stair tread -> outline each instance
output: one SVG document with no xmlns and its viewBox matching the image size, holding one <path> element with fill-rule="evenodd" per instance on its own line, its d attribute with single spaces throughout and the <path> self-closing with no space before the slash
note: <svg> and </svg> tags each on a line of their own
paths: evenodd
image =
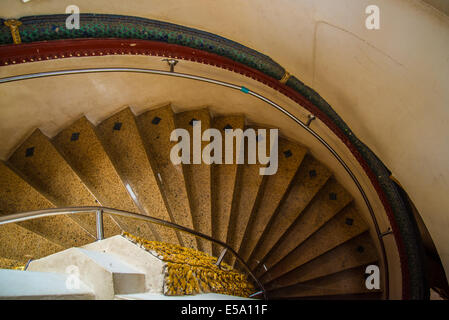
<svg viewBox="0 0 449 320">
<path fill-rule="evenodd" d="M 242 258 L 247 261 L 270 221 L 274 217 L 279 206 L 302 161 L 305 156 L 307 149 L 297 144 L 284 139 L 280 138 L 278 144 L 278 169 L 275 175 L 265 176 L 266 181 L 262 193 L 261 199 L 257 209 L 252 216 L 249 224 L 245 233 L 244 240 L 245 246 L 240 248 L 239 252 Z"/>
<path fill-rule="evenodd" d="M 321 228 L 302 243 L 290 252 L 281 260 L 277 264 L 271 265 L 268 261 L 264 263 L 269 271 L 260 278 L 264 281 L 268 277 L 273 279 L 311 260 L 345 242 L 359 235 L 368 230 L 368 227 L 355 209 L 352 204 L 344 209 L 331 219 Z M 351 224 L 346 223 L 349 218 Z M 255 272 L 260 275 L 261 271 Z"/>
<path fill-rule="evenodd" d="M 171 148 L 177 143 L 170 141 L 171 132 L 175 129 L 174 116 L 170 106 L 167 106 L 148 111 L 142 114 L 137 117 L 137 123 L 151 164 L 161 186 L 162 191 L 167 203 L 168 209 L 174 222 L 185 227 L 193 229 L 193 224 L 191 211 L 187 193 L 185 180 L 181 164 L 176 166 L 171 162 L 170 157 Z M 192 248 L 197 248 L 197 243 L 195 237 L 186 233 L 181 233 L 181 239 L 183 245 Z"/>
<path fill-rule="evenodd" d="M 4 215 L 22 212 L 49 208 L 53 208 L 54 205 L 10 168 L 2 162 L 0 162 L 0 214 Z M 93 241 L 95 239 L 90 235 L 68 216 L 51 216 L 42 218 L 19 222 L 19 225 L 44 237 L 64 247 L 69 247 L 75 245 L 82 245 Z"/>
<path fill-rule="evenodd" d="M 270 251 L 262 261 L 267 266 L 273 266 L 286 256 L 330 220 L 353 199 L 334 178 L 330 178 L 323 187 L 313 199 L 309 205 Z"/>
<path fill-rule="evenodd" d="M 358 267 L 327 276 L 302 283 L 296 284 L 291 286 L 269 291 L 268 295 L 270 299 L 291 298 L 295 298 L 330 295 L 360 294 L 365 293 L 372 293 L 379 292 L 379 290 L 370 290 L 365 287 L 365 267 Z"/>
<path fill-rule="evenodd" d="M 321 255 L 314 259 L 279 277 L 265 285 L 266 290 L 271 290 L 292 285 L 346 270 L 365 265 L 375 263 L 378 259 L 376 251 L 369 233 L 365 233 L 352 239 Z"/>
<path fill-rule="evenodd" d="M 82 299 L 94 299 L 93 291 L 82 282 L 79 283 L 80 287 L 78 288 L 67 288 L 66 282 L 69 275 L 49 272 L 38 272 L 11 270 L 0 270 L 0 282 L 3 284 L 0 287 L 0 297 L 14 299 L 24 299 L 29 298 L 33 299 L 40 298 L 50 298 L 54 299 L 61 298 L 68 298 L 73 299 L 77 298 Z"/>
<path fill-rule="evenodd" d="M 118 257 L 113 254 L 109 253 L 105 253 L 81 248 L 75 248 L 88 257 L 103 268 L 108 271 L 112 273 L 131 274 L 140 274 L 144 275 L 144 273 L 137 270 L 123 261 Z"/>
<path fill-rule="evenodd" d="M 13 269 L 17 267 L 23 266 L 24 264 L 23 262 L 13 259 L 5 258 L 0 256 L 0 269 Z"/>
<path fill-rule="evenodd" d="M 202 131 L 198 130 L 200 140 L 205 130 L 209 129 L 211 125 L 211 119 L 208 109 L 201 109 L 174 114 L 175 118 L 176 128 L 181 128 L 187 130 L 190 135 L 191 151 L 190 164 L 183 164 L 183 168 L 191 210 L 193 223 L 195 230 L 210 236 L 212 235 L 212 216 L 211 175 L 211 165 L 204 163 L 202 159 L 200 164 L 193 164 L 193 146 L 194 132 L 193 121 L 200 121 Z M 199 249 L 209 254 L 212 254 L 212 242 L 201 239 L 197 239 Z M 200 148 L 197 152 L 202 150 L 209 142 L 201 141 Z"/>
<path fill-rule="evenodd" d="M 129 107 L 115 114 L 97 126 L 97 131 L 109 156 L 116 168 L 123 181 L 126 183 L 126 187 L 131 189 L 136 198 L 140 210 L 146 214 L 167 221 L 171 221 L 170 216 L 167 210 L 155 176 L 150 164 L 136 124 L 134 115 Z M 177 244 L 179 243 L 176 233 L 173 229 L 154 224 L 154 227 L 161 238 L 160 240 L 165 242 Z"/>
<path fill-rule="evenodd" d="M 138 209 L 122 182 L 113 165 L 95 132 L 92 124 L 88 121 L 86 117 L 82 117 L 66 128 L 53 138 L 53 142 L 82 180 L 103 206 L 139 213 Z M 122 229 L 139 235 L 150 240 L 155 238 L 150 225 L 147 223 L 115 216 L 113 218 Z"/>
<path fill-rule="evenodd" d="M 254 208 L 256 208 L 259 200 L 260 202 L 260 194 L 259 190 L 262 188 L 263 182 L 263 175 L 260 175 L 259 169 L 262 168 L 262 165 L 256 164 L 245 164 L 241 166 L 241 172 L 237 184 L 236 197 L 234 198 L 235 204 L 235 209 L 231 213 L 230 221 L 228 231 L 227 242 L 237 253 L 240 247 L 249 221 Z M 234 259 L 230 257 L 226 260 L 233 264 Z"/>
<path fill-rule="evenodd" d="M 0 257 L 25 263 L 30 259 L 37 259 L 60 251 L 65 248 L 19 225 L 13 223 L 13 224 L 0 225 Z"/>
<path fill-rule="evenodd" d="M 280 203 L 279 211 L 276 218 L 267 226 L 261 239 L 252 254 L 249 260 L 251 261 L 250 267 L 256 267 L 255 261 L 261 261 L 282 236 L 294 222 L 329 178 L 331 174 L 329 170 L 310 155 L 306 155 L 294 179 L 285 199 Z"/>
<path fill-rule="evenodd" d="M 341 244 L 359 235 L 368 230 L 368 227 L 355 209 L 353 205 L 349 205 L 330 220 L 320 229 L 300 245 L 293 250 L 280 261 L 277 264 L 271 265 L 265 261 L 265 264 L 269 271 L 261 276 L 261 281 L 266 282 L 268 278 L 273 279 L 294 269 L 323 254 Z M 351 220 L 351 225 L 346 222 Z M 256 274 L 260 274 L 260 271 Z"/>
<path fill-rule="evenodd" d="M 26 141 L 22 143 L 9 159 L 8 161 L 48 198 L 55 204 L 60 207 L 81 206 L 99 206 L 98 202 L 81 180 L 45 135 L 38 128 Z M 95 215 L 86 213 L 86 214 L 75 215 L 69 216 L 84 228 L 92 235 L 96 235 L 96 226 Z M 104 233 L 106 237 L 118 234 L 122 231 L 108 215 L 104 215 Z M 33 156 L 26 156 L 28 150 L 33 149 Z"/>
<path fill-rule="evenodd" d="M 225 164 L 225 152 L 222 152 L 222 164 L 214 164 L 212 167 L 212 191 L 213 195 L 212 202 L 212 234 L 215 239 L 224 242 L 226 242 L 236 184 L 238 171 L 238 165 L 236 162 L 235 141 L 233 155 L 234 155 L 233 164 Z M 214 117 L 212 127 L 220 131 L 222 135 L 222 146 L 224 151 L 225 141 L 225 129 L 239 129 L 243 130 L 245 125 L 245 118 L 241 115 L 232 115 L 228 116 Z M 213 254 L 218 256 L 223 248 L 213 244 Z"/>
</svg>

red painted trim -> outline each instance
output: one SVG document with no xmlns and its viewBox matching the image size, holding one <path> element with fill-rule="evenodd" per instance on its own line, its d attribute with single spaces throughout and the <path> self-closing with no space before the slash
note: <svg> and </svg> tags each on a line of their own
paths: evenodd
<svg viewBox="0 0 449 320">
<path fill-rule="evenodd" d="M 17 45 L 6 45 L 0 46 L 0 66 L 47 60 L 66 58 L 92 56 L 117 55 L 144 55 L 170 57 L 198 62 L 226 69 L 246 76 L 263 83 L 285 95 L 312 113 L 330 128 L 335 135 L 347 146 L 367 174 L 381 201 L 389 219 L 395 238 L 400 256 L 403 285 L 403 298 L 408 300 L 409 284 L 409 277 L 407 265 L 407 259 L 402 239 L 395 221 L 392 209 L 376 177 L 360 153 L 340 129 L 334 124 L 332 120 L 311 102 L 295 90 L 266 75 L 259 71 L 227 58 L 211 53 L 174 44 L 153 41 L 113 38 L 115 39 L 84 39 L 60 40 L 36 42 Z"/>
</svg>

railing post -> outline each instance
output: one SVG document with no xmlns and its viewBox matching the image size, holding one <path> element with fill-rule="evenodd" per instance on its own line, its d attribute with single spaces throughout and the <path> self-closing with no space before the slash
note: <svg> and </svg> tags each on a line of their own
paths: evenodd
<svg viewBox="0 0 449 320">
<path fill-rule="evenodd" d="M 224 248 L 221 252 L 218 258 L 216 263 L 214 263 L 218 266 L 220 266 L 221 263 L 227 251 L 227 248 Z"/>
<path fill-rule="evenodd" d="M 96 226 L 97 236 L 97 240 L 103 240 L 104 238 L 103 218 L 103 211 L 102 209 L 98 209 L 96 212 Z"/>
</svg>

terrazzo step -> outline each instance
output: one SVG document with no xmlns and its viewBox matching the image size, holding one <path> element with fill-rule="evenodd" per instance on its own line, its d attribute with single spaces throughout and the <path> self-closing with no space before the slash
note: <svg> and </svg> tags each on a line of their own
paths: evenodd
<svg viewBox="0 0 449 320">
<path fill-rule="evenodd" d="M 0 161 L 0 215 L 5 215 L 22 212 L 55 207 L 52 203 L 41 194 L 4 163 Z M 40 235 L 57 244 L 65 248 L 77 245 L 81 245 L 89 243 L 95 240 L 95 238 L 78 225 L 75 221 L 68 216 L 50 216 L 48 217 L 19 222 L 18 225 Z"/>
<path fill-rule="evenodd" d="M 170 153 L 172 148 L 177 142 L 170 142 L 170 136 L 172 131 L 176 128 L 174 120 L 174 115 L 170 105 L 145 112 L 137 117 L 137 122 L 139 129 L 146 151 L 154 172 L 158 178 L 158 182 L 163 194 L 173 222 L 188 228 L 194 228 L 185 179 L 181 164 L 175 165 L 171 162 Z M 180 245 L 197 249 L 197 242 L 194 236 L 184 233 L 180 233 Z"/>
<path fill-rule="evenodd" d="M 255 271 L 260 277 L 261 281 L 265 283 L 282 275 L 312 260 L 357 236 L 367 231 L 368 227 L 354 207 L 353 205 L 349 205 L 340 212 L 315 233 L 306 240 L 300 244 L 281 260 L 276 264 L 270 265 L 268 261 L 264 262 L 263 267 Z M 353 254 L 358 255 L 354 250 Z"/>
<path fill-rule="evenodd" d="M 0 225 L 0 256 L 4 259 L 17 261 L 24 264 L 30 259 L 40 258 L 65 249 L 61 246 L 52 242 L 47 239 L 16 224 L 7 224 L 5 225 Z"/>
<path fill-rule="evenodd" d="M 240 168 L 241 171 L 238 178 L 234 201 L 235 210 L 232 210 L 228 229 L 227 242 L 236 252 L 238 252 L 250 218 L 260 201 L 261 195 L 260 189 L 262 189 L 264 180 L 262 175 L 260 175 L 259 169 L 264 166 L 257 164 L 243 164 Z M 234 265 L 235 261 L 235 257 L 232 255 L 226 255 L 225 261 L 231 265 Z"/>
<path fill-rule="evenodd" d="M 261 261 L 293 223 L 307 206 L 316 194 L 324 185 L 331 175 L 330 171 L 323 165 L 310 155 L 306 155 L 289 189 L 285 198 L 280 205 L 278 211 L 276 218 L 272 220 L 265 230 L 261 238 L 249 259 L 251 268 L 255 268 L 257 264 L 256 261 Z"/>
<path fill-rule="evenodd" d="M 277 218 L 277 210 L 289 187 L 299 167 L 305 156 L 307 149 L 299 145 L 279 137 L 278 148 L 278 171 L 273 175 L 265 176 L 266 181 L 263 188 L 260 202 L 257 209 L 251 217 L 243 239 L 244 246 L 240 248 L 239 253 L 243 260 L 244 260 L 255 266 L 255 262 L 248 260 L 270 221 Z"/>
<path fill-rule="evenodd" d="M 67 288 L 66 283 L 68 279 L 69 275 L 61 273 L 20 271 L 16 270 L 0 270 L 0 296 L 0 300 L 64 300 L 88 300 L 95 299 L 92 290 L 83 283 L 79 282 L 79 288 Z"/>
<path fill-rule="evenodd" d="M 88 206 L 98 206 L 99 203 L 66 161 L 49 140 L 38 128 L 32 134 L 26 141 L 22 143 L 9 159 L 8 162 L 24 175 L 38 190 L 59 207 Z M 96 223 L 94 214 L 79 214 L 69 216 L 92 235 L 96 236 Z M 120 234 L 121 230 L 115 222 L 109 215 L 104 214 L 104 235 L 108 237 L 116 234 Z"/>
<path fill-rule="evenodd" d="M 98 200 L 102 206 L 140 213 L 139 209 L 134 202 L 119 176 L 95 132 L 92 124 L 88 121 L 86 117 L 82 117 L 66 128 L 53 138 L 53 143 L 85 184 Z M 154 231 L 148 223 L 120 217 L 114 216 L 114 220 L 117 222 L 121 229 L 140 235 L 148 239 L 155 239 Z"/>
<path fill-rule="evenodd" d="M 367 289 L 365 283 L 365 267 L 358 267 L 316 279 L 270 291 L 267 292 L 269 299 L 290 299 L 306 297 L 314 297 L 336 295 L 372 294 L 377 293 L 380 291 L 375 289 L 371 290 Z"/>
<path fill-rule="evenodd" d="M 154 173 L 149 162 L 143 143 L 138 130 L 134 115 L 129 107 L 115 114 L 97 126 L 96 130 L 108 155 L 129 192 L 134 197 L 134 201 L 139 209 L 140 212 L 166 221 L 171 221 L 170 216 L 161 193 Z M 179 243 L 176 232 L 172 229 L 160 225 L 154 224 L 152 227 L 156 229 L 161 241 L 175 244 Z"/>
<path fill-rule="evenodd" d="M 193 155 L 195 151 L 201 157 L 203 148 L 210 143 L 206 141 L 202 141 L 202 136 L 205 130 L 209 129 L 211 125 L 211 119 L 208 109 L 202 109 L 200 110 L 188 111 L 175 114 L 175 120 L 176 128 L 181 128 L 187 130 L 190 135 L 190 144 L 191 148 L 190 155 L 190 164 L 183 164 L 183 171 L 186 183 L 188 193 L 192 216 L 193 225 L 195 230 L 210 236 L 212 235 L 212 212 L 211 208 L 212 204 L 211 189 L 211 171 L 212 165 L 204 163 L 202 158 L 198 159 L 200 163 L 195 165 Z M 198 245 L 198 249 L 212 255 L 212 243 L 203 239 L 197 238 Z M 197 133 L 202 142 L 195 148 L 199 148 L 194 151 L 194 135 Z M 194 121 L 200 121 L 200 124 L 194 124 Z"/>
<path fill-rule="evenodd" d="M 123 260 L 113 254 L 89 250 L 82 248 L 71 248 L 55 254 L 38 260 L 31 261 L 28 268 L 29 271 L 63 273 L 76 275 L 78 281 L 79 280 L 92 290 L 96 299 L 113 299 L 116 294 L 121 294 L 140 293 L 145 292 L 145 273 L 140 272 L 127 263 Z"/>
<path fill-rule="evenodd" d="M 323 226 L 347 205 L 351 202 L 352 198 L 338 182 L 334 178 L 330 178 L 323 187 L 316 195 L 304 211 L 291 226 L 287 231 L 270 251 L 260 262 L 260 267 L 263 264 L 269 268 L 275 265 L 308 238 Z"/>
<path fill-rule="evenodd" d="M 367 232 L 350 240 L 306 263 L 270 282 L 265 285 L 265 290 L 272 290 L 297 284 L 346 270 L 365 265 L 376 264 L 378 259 L 376 251 L 368 232 Z"/>
<path fill-rule="evenodd" d="M 232 209 L 233 201 L 235 194 L 239 166 L 236 162 L 236 146 L 234 138 L 233 159 L 233 164 L 225 164 L 225 152 L 222 152 L 222 164 L 214 164 L 212 167 L 212 235 L 214 239 L 224 242 L 227 240 L 228 230 Z M 243 130 L 245 126 L 245 118 L 241 115 L 234 115 L 232 116 L 222 116 L 214 118 L 212 127 L 220 131 L 222 135 L 222 145 L 224 151 L 225 141 L 225 129 L 232 129 L 234 130 L 239 129 Z M 220 246 L 213 244 L 213 254 L 218 257 L 222 249 Z"/>
<path fill-rule="evenodd" d="M 24 263 L 14 259 L 11 259 L 0 257 L 0 269 L 13 269 L 15 268 L 24 266 Z"/>
</svg>

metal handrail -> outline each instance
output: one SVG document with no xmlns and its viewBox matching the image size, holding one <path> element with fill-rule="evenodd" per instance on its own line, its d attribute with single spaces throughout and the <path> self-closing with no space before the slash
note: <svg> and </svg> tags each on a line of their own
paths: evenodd
<svg viewBox="0 0 449 320">
<path fill-rule="evenodd" d="M 96 222 L 97 240 L 104 240 L 103 213 L 141 220 L 178 230 L 182 232 L 188 233 L 200 238 L 207 240 L 224 247 L 217 261 L 216 265 L 220 265 L 225 255 L 228 251 L 234 255 L 238 261 L 246 270 L 260 288 L 263 293 L 264 299 L 267 298 L 264 286 L 254 274 L 246 263 L 238 254 L 235 250 L 225 243 L 195 230 L 170 222 L 157 218 L 122 210 L 107 207 L 97 206 L 84 206 L 80 207 L 51 208 L 5 215 L 0 217 L 0 225 L 2 225 L 41 218 L 45 217 L 69 214 L 82 214 L 95 212 L 96 216 Z"/>
<path fill-rule="evenodd" d="M 242 92 L 251 95 L 273 107 L 288 117 L 299 125 L 321 143 L 333 156 L 342 166 L 352 179 L 360 193 L 368 209 L 374 224 L 375 229 L 379 242 L 384 263 L 385 277 L 386 288 L 385 288 L 387 300 L 389 295 L 389 279 L 388 262 L 383 238 L 384 234 L 381 231 L 371 204 L 361 184 L 355 175 L 346 163 L 334 149 L 318 134 L 310 128 L 311 119 L 305 123 L 281 106 L 269 99 L 243 86 L 209 78 L 190 74 L 175 72 L 173 68 L 169 71 L 151 69 L 116 67 L 109 68 L 89 68 L 51 71 L 27 74 L 0 78 L 0 84 L 16 81 L 56 76 L 76 74 L 101 73 L 112 72 L 126 72 L 152 74 L 176 77 L 204 82 L 218 85 L 241 91 Z M 315 119 L 315 115 L 311 115 L 313 119 Z"/>
</svg>

